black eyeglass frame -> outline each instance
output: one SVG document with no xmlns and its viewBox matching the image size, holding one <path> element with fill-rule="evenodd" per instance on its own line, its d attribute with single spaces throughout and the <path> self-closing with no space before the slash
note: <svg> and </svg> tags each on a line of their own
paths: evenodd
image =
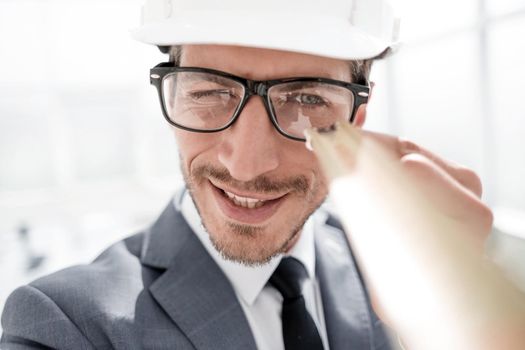
<svg viewBox="0 0 525 350">
<path fill-rule="evenodd" d="M 194 132 L 209 133 L 218 132 L 229 128 L 238 118 L 250 97 L 257 95 L 261 97 L 267 113 L 273 125 L 279 133 L 288 138 L 298 141 L 305 141 L 305 139 L 294 136 L 287 133 L 280 127 L 277 121 L 271 100 L 267 92 L 272 86 L 284 83 L 297 82 L 319 82 L 334 85 L 345 88 L 353 94 L 354 98 L 354 106 L 348 121 L 353 122 L 357 111 L 360 106 L 368 102 L 371 87 L 363 85 L 337 80 L 327 78 L 315 77 L 295 77 L 267 80 L 252 80 L 234 75 L 229 73 L 217 70 L 199 67 L 186 67 L 174 66 L 173 62 L 163 62 L 150 69 L 150 83 L 156 87 L 164 118 L 172 125 L 181 129 Z M 230 119 L 224 126 L 214 129 L 196 129 L 184 126 L 177 123 L 170 119 L 167 111 L 163 95 L 163 80 L 167 75 L 176 72 L 197 72 L 213 74 L 233 80 L 241 84 L 244 88 L 244 94 L 240 103 Z"/>
</svg>

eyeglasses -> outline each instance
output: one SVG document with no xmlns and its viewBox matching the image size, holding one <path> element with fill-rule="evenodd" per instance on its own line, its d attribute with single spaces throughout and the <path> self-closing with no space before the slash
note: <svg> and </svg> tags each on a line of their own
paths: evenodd
<svg viewBox="0 0 525 350">
<path fill-rule="evenodd" d="M 260 81 L 254 81 L 216 70 L 196 67 L 174 67 L 170 61 L 158 65 L 150 70 L 150 81 L 157 89 L 164 116 L 169 123 L 184 130 L 207 133 L 221 131 L 232 125 L 241 113 L 249 98 L 255 95 L 262 97 L 265 108 L 272 123 L 279 133 L 293 140 L 305 141 L 304 130 L 308 128 L 329 128 L 339 121 L 353 121 L 358 107 L 368 101 L 370 87 L 331 79 L 314 77 L 299 77 Z"/>
</svg>

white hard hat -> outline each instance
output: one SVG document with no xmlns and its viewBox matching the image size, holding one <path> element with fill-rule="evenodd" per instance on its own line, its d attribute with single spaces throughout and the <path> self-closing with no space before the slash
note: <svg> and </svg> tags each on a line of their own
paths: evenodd
<svg viewBox="0 0 525 350">
<path fill-rule="evenodd" d="M 133 31 L 133 36 L 139 41 L 160 46 L 166 46 L 188 44 L 213 44 L 236 45 L 292 51 L 343 59 L 365 59 L 375 57 L 396 44 L 400 24 L 386 0 L 199 0 L 146 0 L 142 10 L 142 22 L 140 27 Z"/>
</svg>

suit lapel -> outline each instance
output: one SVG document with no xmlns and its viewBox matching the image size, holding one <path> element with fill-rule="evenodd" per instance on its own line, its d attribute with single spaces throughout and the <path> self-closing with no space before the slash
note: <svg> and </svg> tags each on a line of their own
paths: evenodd
<svg viewBox="0 0 525 350">
<path fill-rule="evenodd" d="M 146 236 L 142 257 L 143 263 L 157 268 L 167 269 L 149 288 L 153 296 L 169 316 L 190 340 L 196 349 L 256 349 L 256 345 L 247 320 L 230 283 L 199 241 L 182 216 L 171 203 Z"/>
<path fill-rule="evenodd" d="M 317 261 L 316 270 L 320 284 L 328 338 L 331 350 L 348 349 L 372 349 L 371 344 L 372 332 L 369 302 L 358 271 L 345 238 L 343 232 L 324 223 L 317 223 L 316 232 L 316 257 Z"/>
</svg>

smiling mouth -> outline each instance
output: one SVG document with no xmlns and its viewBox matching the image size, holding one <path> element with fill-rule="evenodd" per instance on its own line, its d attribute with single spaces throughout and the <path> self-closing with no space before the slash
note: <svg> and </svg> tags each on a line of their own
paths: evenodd
<svg viewBox="0 0 525 350">
<path fill-rule="evenodd" d="M 252 209 L 261 207 L 265 204 L 266 200 L 261 200 L 253 198 L 245 197 L 238 196 L 230 192 L 224 191 L 226 190 L 221 190 L 234 204 L 240 207 Z"/>
<path fill-rule="evenodd" d="M 261 225 L 275 215 L 288 196 L 289 193 L 269 195 L 262 193 L 250 193 L 236 190 L 229 188 L 223 188 L 215 184 L 213 180 L 209 179 L 209 185 L 210 185 L 220 211 L 228 218 L 240 223 L 254 225 Z"/>
<path fill-rule="evenodd" d="M 249 209 L 256 209 L 270 203 L 274 203 L 279 200 L 283 198 L 286 194 L 277 195 L 271 196 L 258 194 L 254 194 L 253 197 L 237 194 L 226 190 L 221 187 L 210 181 L 211 185 L 217 189 L 223 197 L 236 206 Z M 257 196 L 259 198 L 253 198 Z"/>
</svg>

